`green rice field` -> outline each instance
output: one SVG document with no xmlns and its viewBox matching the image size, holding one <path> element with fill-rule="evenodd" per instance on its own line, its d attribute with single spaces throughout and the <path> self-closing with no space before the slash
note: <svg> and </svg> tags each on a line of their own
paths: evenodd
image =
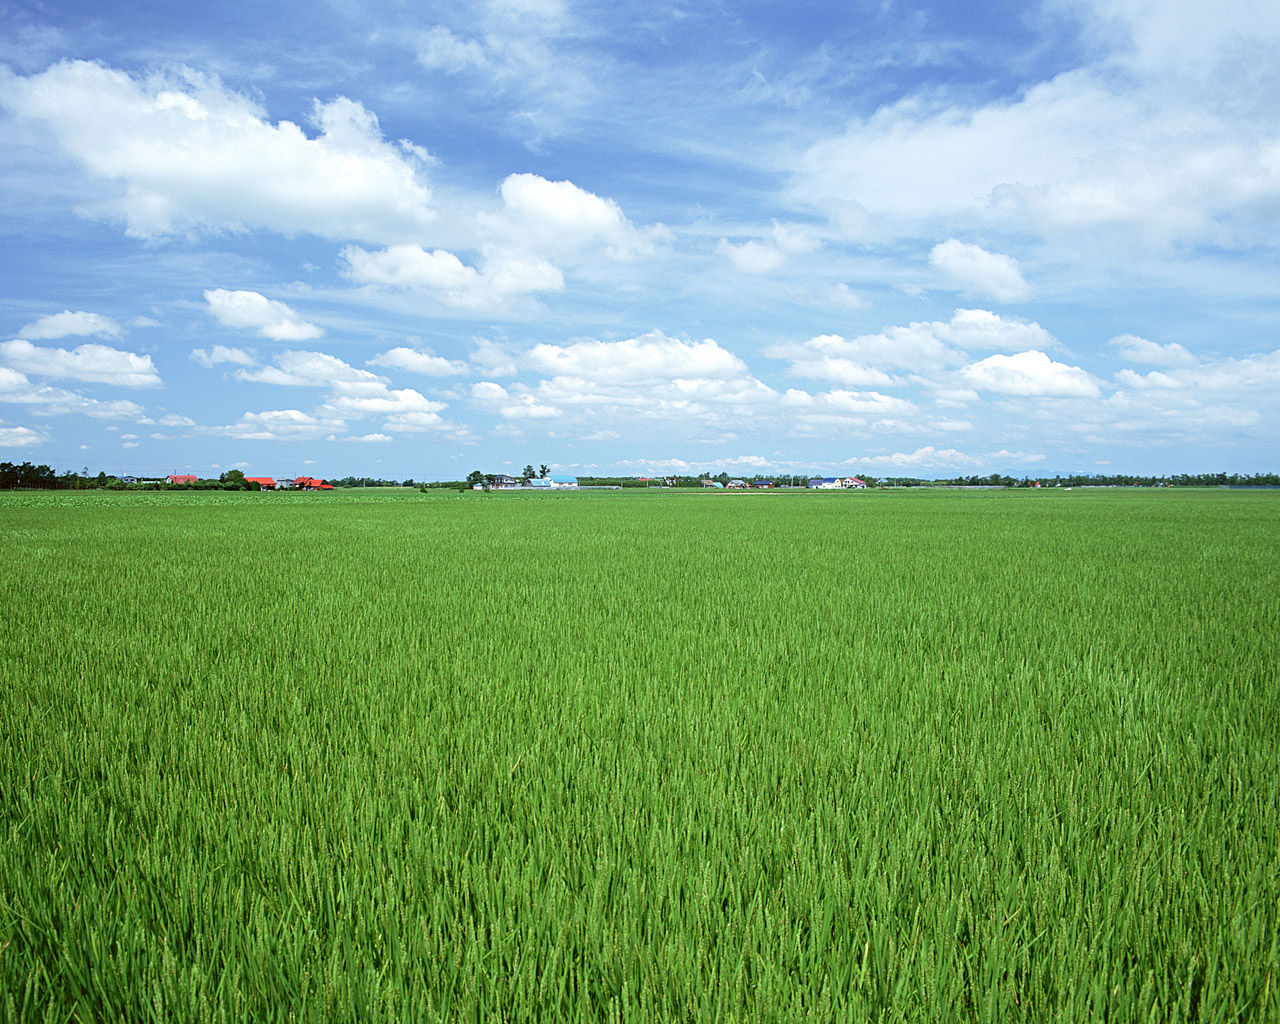
<svg viewBox="0 0 1280 1024">
<path fill-rule="evenodd" d="M 421 493 L 0 493 L 0 1021 L 1278 1021 L 1280 1007 L 1280 492 L 1055 490 L 994 492 L 425 494 Z"/>
</svg>

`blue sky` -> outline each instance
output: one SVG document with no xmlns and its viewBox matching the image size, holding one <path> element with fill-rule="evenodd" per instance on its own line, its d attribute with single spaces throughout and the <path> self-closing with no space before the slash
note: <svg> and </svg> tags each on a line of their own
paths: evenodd
<svg viewBox="0 0 1280 1024">
<path fill-rule="evenodd" d="M 425 4 L 335 0 L 301 5 L 135 3 L 125 19 L 88 4 L 9 4 L 0 11 L 0 459 L 113 472 L 450 478 L 541 463 L 579 474 L 855 472 L 927 476 L 986 473 L 1274 471 L 1280 463 L 1280 263 L 1280 6 L 1251 0 L 1103 0 L 1030 3 L 703 3 L 691 6 L 534 0 Z"/>
</svg>

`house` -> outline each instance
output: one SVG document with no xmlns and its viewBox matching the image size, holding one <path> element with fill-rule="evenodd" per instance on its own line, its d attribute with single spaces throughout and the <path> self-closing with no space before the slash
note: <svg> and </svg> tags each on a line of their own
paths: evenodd
<svg viewBox="0 0 1280 1024">
<path fill-rule="evenodd" d="M 188 485 L 195 484 L 198 478 L 194 475 L 187 475 L 171 474 L 165 478 L 167 483 L 179 485 Z"/>
<path fill-rule="evenodd" d="M 495 489 L 517 489 L 521 487 L 523 483 L 523 478 L 502 474 L 495 474 L 491 486 Z"/>
<path fill-rule="evenodd" d="M 808 489 L 866 489 L 866 482 L 856 477 L 813 478 L 808 481 L 807 485 Z"/>
<path fill-rule="evenodd" d="M 728 482 L 727 487 L 730 489 L 746 489 L 747 487 L 745 480 L 739 479 L 733 479 Z"/>
<path fill-rule="evenodd" d="M 246 482 L 252 484 L 257 483 L 261 490 L 274 490 L 276 485 L 274 478 L 268 477 L 246 477 Z"/>
<path fill-rule="evenodd" d="M 279 490 L 290 489 L 294 488 L 295 484 L 293 479 L 283 477 L 277 479 L 275 485 L 275 489 Z"/>
<path fill-rule="evenodd" d="M 759 489 L 765 489 L 772 488 L 774 485 L 773 481 L 762 478 L 758 478 L 752 482 L 751 487 Z"/>
<path fill-rule="evenodd" d="M 579 489 L 579 484 L 578 479 L 573 476 L 557 475 L 552 475 L 548 478 L 551 482 L 552 489 Z"/>
<path fill-rule="evenodd" d="M 332 485 L 327 483 L 321 479 L 304 476 L 300 476 L 293 481 L 293 487 L 297 489 L 312 490 L 333 490 Z"/>
</svg>

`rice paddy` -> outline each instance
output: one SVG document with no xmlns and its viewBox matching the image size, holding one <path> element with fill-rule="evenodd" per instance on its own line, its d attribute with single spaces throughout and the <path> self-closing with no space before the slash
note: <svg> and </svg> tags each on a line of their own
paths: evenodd
<svg viewBox="0 0 1280 1024">
<path fill-rule="evenodd" d="M 1280 1007 L 1280 493 L 1078 491 L 1068 492 L 798 494 L 0 494 L 0 1017 L 10 1020 L 488 1021 L 1278 1020 Z"/>
</svg>

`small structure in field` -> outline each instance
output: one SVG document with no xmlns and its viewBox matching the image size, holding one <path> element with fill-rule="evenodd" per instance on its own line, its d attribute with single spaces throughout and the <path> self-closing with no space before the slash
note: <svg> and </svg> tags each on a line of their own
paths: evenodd
<svg viewBox="0 0 1280 1024">
<path fill-rule="evenodd" d="M 166 482 L 177 485 L 191 484 L 195 484 L 198 479 L 196 475 L 191 475 L 171 474 L 165 478 Z"/>
<path fill-rule="evenodd" d="M 866 489 L 866 482 L 856 477 L 811 478 L 806 485 L 810 489 Z"/>
<path fill-rule="evenodd" d="M 333 486 L 322 479 L 303 476 L 299 476 L 293 482 L 294 489 L 313 490 L 332 490 Z"/>
<path fill-rule="evenodd" d="M 276 481 L 270 477 L 246 477 L 246 482 L 252 484 L 257 483 L 260 490 L 274 490 L 276 487 Z"/>
</svg>

